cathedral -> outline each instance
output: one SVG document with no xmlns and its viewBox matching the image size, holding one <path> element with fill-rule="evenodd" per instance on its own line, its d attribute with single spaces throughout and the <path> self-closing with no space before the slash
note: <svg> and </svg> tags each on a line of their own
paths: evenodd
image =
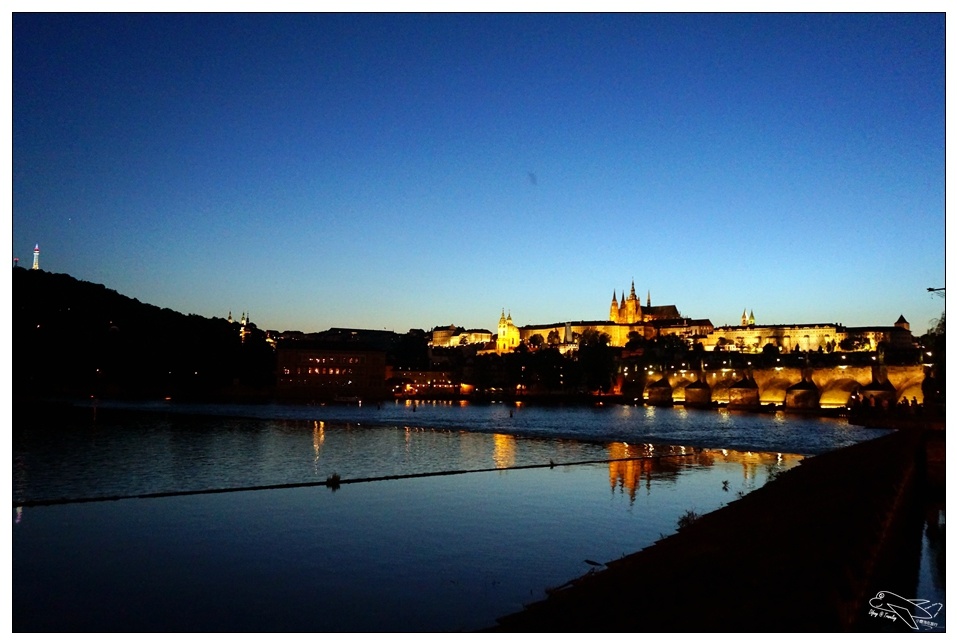
<svg viewBox="0 0 957 644">
<path fill-rule="evenodd" d="M 623 324 L 635 324 L 642 321 L 642 312 L 639 298 L 637 298 L 634 286 L 634 282 L 632 283 L 630 294 L 626 300 L 623 289 L 621 303 L 619 304 L 617 300 L 617 292 L 613 290 L 613 296 L 610 308 L 610 321 L 614 323 Z M 648 305 L 650 305 L 650 292 L 648 298 Z"/>
<path fill-rule="evenodd" d="M 613 291 L 609 320 L 614 324 L 631 325 L 636 325 L 655 320 L 678 319 L 680 315 L 676 307 L 672 305 L 657 307 L 652 307 L 651 302 L 650 291 L 648 292 L 644 309 L 642 307 L 635 290 L 634 281 L 632 281 L 630 294 L 626 297 L 623 289 L 620 305 L 617 299 L 617 292 Z"/>
</svg>

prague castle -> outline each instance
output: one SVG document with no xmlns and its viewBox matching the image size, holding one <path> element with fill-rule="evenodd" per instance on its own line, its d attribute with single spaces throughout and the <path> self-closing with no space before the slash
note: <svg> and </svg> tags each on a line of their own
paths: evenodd
<svg viewBox="0 0 957 644">
<path fill-rule="evenodd" d="M 662 335 L 678 335 L 689 338 L 709 334 L 713 327 L 709 320 L 696 320 L 682 317 L 675 305 L 652 306 L 650 292 L 647 296 L 646 304 L 642 306 L 632 281 L 629 295 L 622 290 L 620 303 L 617 291 L 613 291 L 608 320 L 563 322 L 559 323 L 518 327 L 513 322 L 511 316 L 503 310 L 498 325 L 498 336 L 496 342 L 496 353 L 512 352 L 520 343 L 534 344 L 533 337 L 541 335 L 541 342 L 565 350 L 576 347 L 581 334 L 589 330 L 607 334 L 611 346 L 623 346 L 629 341 L 631 333 L 637 333 L 641 338 L 649 339 Z"/>
<path fill-rule="evenodd" d="M 620 302 L 617 290 L 613 291 L 608 320 L 563 322 L 550 324 L 515 326 L 510 313 L 502 310 L 498 325 L 495 352 L 500 354 L 514 351 L 520 344 L 553 346 L 564 352 L 577 348 L 579 339 L 588 330 L 608 335 L 610 346 L 624 347 L 635 333 L 644 340 L 669 335 L 678 336 L 690 344 L 699 342 L 706 351 L 727 350 L 751 353 L 760 352 L 768 343 L 784 352 L 799 351 L 835 351 L 842 342 L 849 341 L 855 350 L 874 350 L 881 344 L 898 347 L 910 346 L 914 342 L 907 322 L 902 315 L 893 326 L 847 327 L 836 323 L 756 325 L 753 309 L 748 315 L 747 309 L 742 313 L 740 326 L 726 326 L 715 328 L 709 320 L 683 317 L 675 305 L 652 306 L 649 292 L 645 306 L 641 304 L 632 281 L 629 295 L 622 289 Z"/>
</svg>

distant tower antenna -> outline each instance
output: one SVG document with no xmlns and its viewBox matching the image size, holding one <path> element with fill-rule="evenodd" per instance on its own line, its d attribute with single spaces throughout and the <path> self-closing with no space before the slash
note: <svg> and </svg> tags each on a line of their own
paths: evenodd
<svg viewBox="0 0 957 644">
<path fill-rule="evenodd" d="M 39 257 L 40 251 L 38 243 L 35 245 L 34 252 L 33 263 L 32 270 L 39 270 Z"/>
</svg>

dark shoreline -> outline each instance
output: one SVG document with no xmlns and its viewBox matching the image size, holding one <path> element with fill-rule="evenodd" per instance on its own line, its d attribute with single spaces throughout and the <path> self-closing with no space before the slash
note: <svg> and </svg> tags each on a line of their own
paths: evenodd
<svg viewBox="0 0 957 644">
<path fill-rule="evenodd" d="M 605 569 L 575 580 L 519 613 L 501 617 L 493 630 L 508 632 L 582 632 L 605 631 L 660 632 L 838 632 L 879 630 L 886 625 L 869 618 L 869 599 L 884 589 L 906 597 L 915 596 L 925 504 L 930 498 L 944 507 L 944 432 L 926 429 L 904 431 L 813 457 L 743 498 L 700 518 L 693 524 L 643 550 L 607 564 Z"/>
</svg>

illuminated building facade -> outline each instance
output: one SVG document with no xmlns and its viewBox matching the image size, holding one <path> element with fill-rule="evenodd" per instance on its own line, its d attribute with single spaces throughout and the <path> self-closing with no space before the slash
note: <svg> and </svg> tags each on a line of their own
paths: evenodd
<svg viewBox="0 0 957 644">
<path fill-rule="evenodd" d="M 838 349 L 845 340 L 853 340 L 853 350 L 874 351 L 881 344 L 897 348 L 912 347 L 914 342 L 908 322 L 901 315 L 893 326 L 849 327 L 834 323 L 765 325 L 756 325 L 753 310 L 750 315 L 742 314 L 742 325 L 717 327 L 700 341 L 708 352 L 716 349 L 750 353 L 760 353 L 768 343 L 783 352 L 804 351 L 833 351 Z"/>
<path fill-rule="evenodd" d="M 523 338 L 521 332 L 512 320 L 510 311 L 507 318 L 503 309 L 498 325 L 498 333 L 496 341 L 496 353 L 506 353 L 514 350 L 521 342 Z"/>
<path fill-rule="evenodd" d="M 432 331 L 431 346 L 436 347 L 458 347 L 470 345 L 483 345 L 491 342 L 493 338 L 493 334 L 489 331 L 485 329 L 473 329 L 469 330 L 451 325 L 448 327 L 437 327 Z"/>
<path fill-rule="evenodd" d="M 365 399 L 376 400 L 385 398 L 387 393 L 386 380 L 386 351 L 340 346 L 325 346 L 302 342 L 279 343 L 277 350 L 277 394 L 283 397 L 312 400 L 330 400 L 341 399 L 358 400 Z"/>
<path fill-rule="evenodd" d="M 398 369 L 386 366 L 386 378 L 392 394 L 396 396 L 405 397 L 422 395 L 427 397 L 431 396 L 440 398 L 461 393 L 461 384 L 457 382 L 452 371 L 428 370 Z"/>
</svg>

